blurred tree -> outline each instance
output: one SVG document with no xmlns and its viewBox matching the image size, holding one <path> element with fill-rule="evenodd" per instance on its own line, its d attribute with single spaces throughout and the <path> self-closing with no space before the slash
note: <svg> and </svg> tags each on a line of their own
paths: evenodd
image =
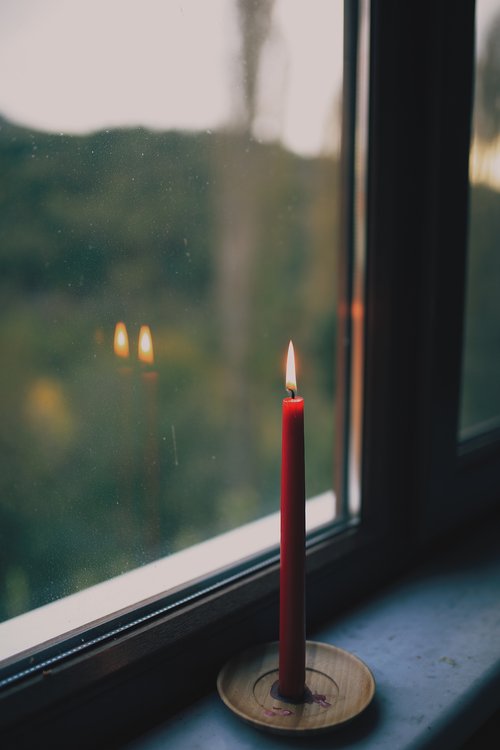
<svg viewBox="0 0 500 750">
<path fill-rule="evenodd" d="M 238 0 L 237 4 L 241 41 L 241 53 L 240 58 L 242 87 L 237 86 L 235 90 L 244 92 L 243 111 L 243 129 L 247 134 L 251 134 L 256 114 L 258 78 L 262 48 L 270 33 L 274 0 Z"/>
<path fill-rule="evenodd" d="M 254 482 L 255 467 L 250 446 L 254 439 L 253 420 L 248 408 L 249 384 L 248 354 L 250 345 L 251 306 L 254 302 L 257 270 L 255 266 L 257 248 L 262 239 L 263 226 L 259 212 L 263 174 L 260 170 L 262 166 L 252 136 L 252 127 L 256 114 L 258 76 L 262 49 L 270 30 L 274 0 L 237 0 L 241 46 L 239 73 L 242 82 L 233 88 L 237 95 L 242 91 L 244 95 L 242 117 L 238 119 L 237 131 L 234 137 L 219 139 L 214 153 L 216 228 L 215 283 L 214 287 L 218 322 L 220 327 L 220 356 L 223 363 L 225 389 L 230 406 L 226 435 L 225 458 L 230 469 L 231 487 L 239 487 L 242 493 L 249 495 Z"/>
</svg>

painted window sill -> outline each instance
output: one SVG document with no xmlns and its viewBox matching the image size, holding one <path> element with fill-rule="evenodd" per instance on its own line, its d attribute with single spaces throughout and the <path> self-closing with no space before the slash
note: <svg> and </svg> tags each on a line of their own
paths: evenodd
<svg viewBox="0 0 500 750">
<path fill-rule="evenodd" d="M 293 745 L 300 748 L 342 746 L 363 750 L 458 748 L 500 707 L 500 548 L 498 544 L 499 529 L 490 527 L 488 531 L 428 564 L 309 637 L 341 647 L 358 655 L 371 668 L 377 684 L 376 697 L 365 713 L 349 725 L 323 737 L 293 740 Z M 165 747 L 190 750 L 195 747 L 250 749 L 283 748 L 283 738 L 258 732 L 242 723 L 227 710 L 214 692 L 127 746 L 128 750 L 158 750 Z"/>
</svg>

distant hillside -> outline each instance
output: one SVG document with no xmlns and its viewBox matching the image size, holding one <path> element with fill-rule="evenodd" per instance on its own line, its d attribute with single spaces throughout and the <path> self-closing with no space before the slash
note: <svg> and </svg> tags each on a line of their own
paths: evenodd
<svg viewBox="0 0 500 750">
<path fill-rule="evenodd" d="M 332 429 L 338 209 L 338 164 L 329 158 L 303 159 L 274 144 L 261 144 L 235 133 L 191 133 L 118 130 L 75 136 L 31 132 L 4 121 L 0 122 L 0 330 L 2 413 L 0 424 L 0 525 L 5 543 L 0 546 L 0 620 L 275 510 L 279 496 L 280 402 L 284 390 L 280 359 L 292 334 L 304 365 L 300 370 L 308 407 L 308 491 L 312 496 L 331 486 Z M 151 326 L 154 339 L 156 380 L 146 381 L 137 359 L 137 334 L 142 322 Z M 113 330 L 118 319 L 126 323 L 130 338 L 130 357 L 126 369 L 113 353 Z"/>
<path fill-rule="evenodd" d="M 114 130 L 81 137 L 35 133 L 2 122 L 0 131 L 0 156 L 2 167 L 0 187 L 0 258 L 2 273 L 12 282 L 31 289 L 67 282 L 84 293 L 109 279 L 111 265 L 118 264 L 132 271 L 136 258 L 156 257 L 155 272 L 158 283 L 193 284 L 205 289 L 209 270 L 209 242 L 211 221 L 209 192 L 210 168 L 206 137 L 173 133 L 155 133 L 144 130 Z M 195 239 L 198 250 L 187 265 L 182 251 L 186 242 Z"/>
</svg>

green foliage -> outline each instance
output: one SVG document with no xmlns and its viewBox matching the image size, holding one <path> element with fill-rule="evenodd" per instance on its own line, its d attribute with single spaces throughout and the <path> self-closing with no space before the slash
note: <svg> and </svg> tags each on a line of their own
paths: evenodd
<svg viewBox="0 0 500 750">
<path fill-rule="evenodd" d="M 32 133 L 2 121 L 0 131 L 0 278 L 3 307 L 0 330 L 3 364 L 0 374 L 4 403 L 1 427 L 0 574 L 0 618 L 9 617 L 279 508 L 280 405 L 283 395 L 283 358 L 291 335 L 299 355 L 299 389 L 306 399 L 309 495 L 331 487 L 333 385 L 331 379 L 335 325 L 335 248 L 337 212 L 337 164 L 330 159 L 302 159 L 273 144 L 262 145 L 232 133 L 198 134 L 117 129 L 81 137 Z M 152 327 L 155 352 L 154 376 L 142 369 L 136 357 L 138 330 L 144 322 Z M 118 319 L 127 323 L 131 347 L 130 360 L 122 363 L 113 353 L 113 330 Z"/>
</svg>

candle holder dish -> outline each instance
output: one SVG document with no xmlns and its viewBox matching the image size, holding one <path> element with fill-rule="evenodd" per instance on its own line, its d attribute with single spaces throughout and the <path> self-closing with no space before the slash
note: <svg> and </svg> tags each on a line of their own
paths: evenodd
<svg viewBox="0 0 500 750">
<path fill-rule="evenodd" d="M 280 696 L 278 688 L 279 643 L 273 642 L 252 648 L 235 657 L 223 667 L 218 677 L 217 686 L 220 697 L 229 709 L 244 721 L 258 728 L 275 733 L 290 735 L 324 732 L 351 720 L 365 709 L 372 700 L 375 690 L 375 682 L 370 670 L 360 659 L 348 652 L 331 645 L 306 641 L 306 689 L 301 702 L 293 702 Z"/>
</svg>

